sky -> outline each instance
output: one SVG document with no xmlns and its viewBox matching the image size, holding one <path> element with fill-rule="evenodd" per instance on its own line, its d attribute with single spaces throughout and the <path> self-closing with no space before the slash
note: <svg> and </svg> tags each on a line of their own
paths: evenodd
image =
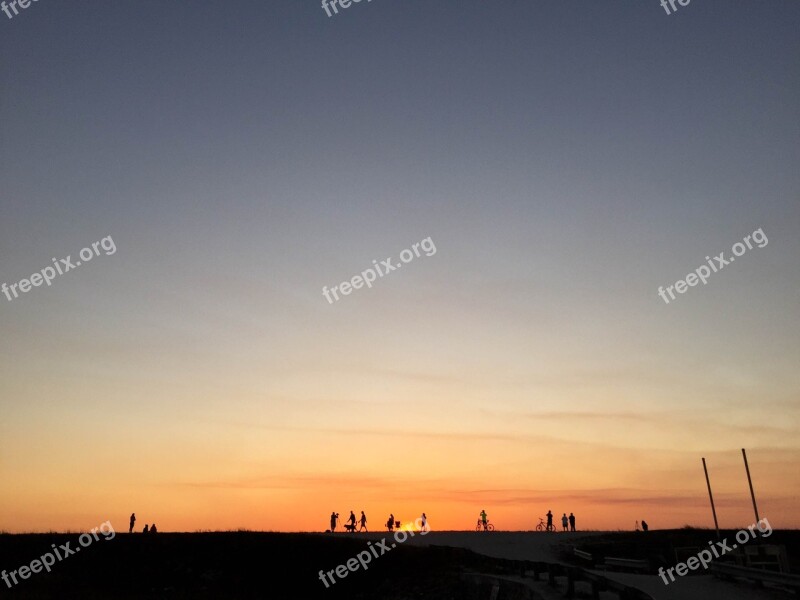
<svg viewBox="0 0 800 600">
<path fill-rule="evenodd" d="M 0 15 L 0 283 L 19 286 L 0 302 L 0 532 L 90 529 L 107 520 L 124 530 L 130 513 L 164 531 L 235 529 L 323 531 L 331 512 L 365 514 L 376 531 L 390 514 L 407 523 L 425 511 L 432 529 L 468 529 L 484 508 L 498 529 L 531 529 L 546 512 L 576 514 L 578 529 L 631 529 L 644 518 L 653 529 L 713 525 L 701 458 L 708 462 L 721 527 L 743 527 L 755 521 L 740 449 L 747 448 L 759 510 L 775 528 L 800 527 L 800 344 L 800 5 L 790 0 L 759 2 L 696 0 L 668 15 L 656 0 L 438 0 L 377 0 L 355 4 L 330 17 L 316 0 L 62 2 L 40 0 L 10 19 Z M 671 299 L 666 289 L 747 238 L 752 248 Z M 323 293 L 389 258 L 403 266 L 331 302 Z M 69 256 L 74 264 L 85 247 L 91 259 L 23 293 L 19 282 Z M 420 242 L 429 250 L 402 264 L 398 256 Z"/>
</svg>

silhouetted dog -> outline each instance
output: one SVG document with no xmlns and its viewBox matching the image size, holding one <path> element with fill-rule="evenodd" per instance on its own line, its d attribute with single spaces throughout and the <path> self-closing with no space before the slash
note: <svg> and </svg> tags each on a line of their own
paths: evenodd
<svg viewBox="0 0 800 600">
<path fill-rule="evenodd" d="M 345 524 L 344 527 L 346 531 L 352 532 L 354 533 L 356 529 L 356 525 L 354 524 Z"/>
</svg>

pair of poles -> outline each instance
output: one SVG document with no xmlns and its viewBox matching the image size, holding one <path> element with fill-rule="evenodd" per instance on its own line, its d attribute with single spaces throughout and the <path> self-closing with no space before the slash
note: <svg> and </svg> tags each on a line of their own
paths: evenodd
<svg viewBox="0 0 800 600">
<path fill-rule="evenodd" d="M 703 456 L 702 461 L 706 479 L 710 500 L 715 526 L 717 537 L 720 540 L 720 535 L 717 517 L 706 463 L 706 460 Z M 750 490 L 756 522 L 760 521 L 751 477 L 746 452 L 743 447 L 742 452 Z"/>
</svg>

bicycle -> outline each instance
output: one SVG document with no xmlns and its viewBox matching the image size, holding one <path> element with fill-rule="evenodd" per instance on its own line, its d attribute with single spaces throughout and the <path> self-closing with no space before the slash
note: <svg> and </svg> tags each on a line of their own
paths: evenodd
<svg viewBox="0 0 800 600">
<path fill-rule="evenodd" d="M 494 525 L 487 520 L 484 526 L 483 519 L 478 519 L 476 526 L 476 531 L 481 531 L 482 529 L 486 531 L 494 531 L 495 529 Z"/>
<path fill-rule="evenodd" d="M 545 521 L 540 516 L 538 525 L 536 527 L 536 531 L 549 531 L 556 532 L 556 527 L 552 524 L 548 526 Z"/>
</svg>

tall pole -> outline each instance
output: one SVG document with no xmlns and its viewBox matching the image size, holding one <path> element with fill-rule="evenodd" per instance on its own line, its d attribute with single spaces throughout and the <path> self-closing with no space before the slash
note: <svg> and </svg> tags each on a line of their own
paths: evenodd
<svg viewBox="0 0 800 600">
<path fill-rule="evenodd" d="M 720 539 L 720 535 L 716 512 L 713 497 L 705 458 L 703 456 L 702 461 L 709 494 L 712 511 L 713 516 L 716 530 L 717 538 Z"/>
<path fill-rule="evenodd" d="M 755 497 L 754 492 L 752 481 L 745 449 L 743 447 L 742 451 L 751 495 L 755 516 L 756 522 L 760 522 L 760 520 Z"/>
</svg>

